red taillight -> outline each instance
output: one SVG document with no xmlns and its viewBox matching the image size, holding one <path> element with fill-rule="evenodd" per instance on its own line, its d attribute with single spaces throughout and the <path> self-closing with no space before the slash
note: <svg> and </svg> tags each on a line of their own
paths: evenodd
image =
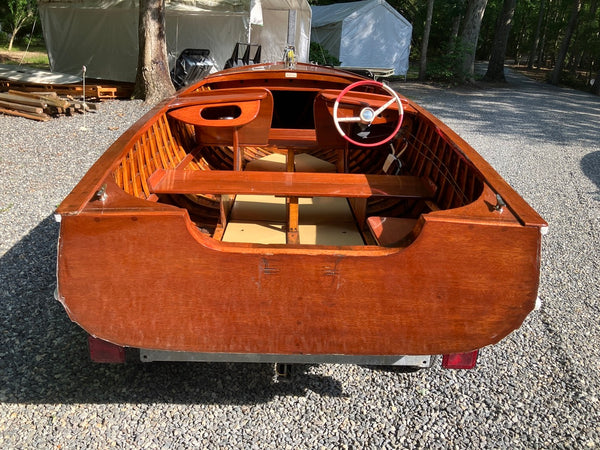
<svg viewBox="0 0 600 450">
<path fill-rule="evenodd" d="M 472 369 L 476 366 L 478 355 L 478 350 L 473 351 L 465 353 L 459 353 L 443 355 L 442 363 L 442 367 L 446 369 Z"/>
<path fill-rule="evenodd" d="M 89 353 L 92 361 L 100 363 L 125 363 L 125 349 L 122 347 L 92 336 L 88 336 Z"/>
</svg>

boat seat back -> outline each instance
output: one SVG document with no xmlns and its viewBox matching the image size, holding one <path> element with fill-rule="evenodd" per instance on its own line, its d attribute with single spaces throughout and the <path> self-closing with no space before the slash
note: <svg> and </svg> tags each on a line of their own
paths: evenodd
<svg viewBox="0 0 600 450">
<path fill-rule="evenodd" d="M 321 146 L 339 148 L 344 148 L 347 142 L 343 138 L 336 129 L 331 111 L 332 106 L 328 102 L 325 96 L 320 93 L 320 94 L 315 97 L 313 115 L 314 113 L 316 138 L 319 145 Z"/>
<path fill-rule="evenodd" d="M 200 92 L 183 99 L 168 113 L 169 117 L 173 118 L 194 126 L 196 131 L 196 140 L 199 145 L 230 145 L 252 146 L 267 145 L 269 141 L 269 131 L 273 113 L 273 97 L 270 91 L 264 88 L 234 88 Z"/>
</svg>

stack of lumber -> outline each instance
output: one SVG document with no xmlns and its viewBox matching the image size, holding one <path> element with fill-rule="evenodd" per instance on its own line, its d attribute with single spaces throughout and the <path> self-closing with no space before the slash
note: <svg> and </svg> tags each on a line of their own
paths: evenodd
<svg viewBox="0 0 600 450">
<path fill-rule="evenodd" d="M 71 115 L 88 111 L 96 111 L 95 106 L 76 100 L 69 96 L 61 97 L 55 92 L 26 92 L 10 90 L 6 93 L 0 93 L 0 114 L 18 116 L 40 121 L 48 121 L 52 116 L 65 115 Z"/>
<path fill-rule="evenodd" d="M 55 92 L 59 95 L 70 95 L 76 97 L 84 95 L 84 90 L 81 84 L 51 84 L 35 83 L 20 81 L 14 81 L 3 79 L 0 72 L 0 92 L 10 89 L 15 89 L 24 92 Z M 94 98 L 99 100 L 103 100 L 123 98 L 130 98 L 133 92 L 134 83 L 99 80 L 89 80 L 85 88 L 85 98 Z M 103 81 L 103 85 L 94 84 L 94 82 L 99 82 Z"/>
</svg>

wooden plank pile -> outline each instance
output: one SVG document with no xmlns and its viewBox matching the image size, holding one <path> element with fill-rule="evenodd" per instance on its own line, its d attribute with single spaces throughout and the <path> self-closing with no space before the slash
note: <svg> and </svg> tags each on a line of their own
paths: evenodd
<svg viewBox="0 0 600 450">
<path fill-rule="evenodd" d="M 55 92 L 26 92 L 14 90 L 10 90 L 5 93 L 0 93 L 0 114 L 12 115 L 40 121 L 47 121 L 54 117 L 61 115 L 71 116 L 77 113 L 82 113 L 96 110 L 96 105 L 82 102 L 77 100 L 70 96 L 61 97 Z"/>
<path fill-rule="evenodd" d="M 70 95 L 74 97 L 81 97 L 84 92 L 83 88 L 81 84 L 46 84 L 21 81 L 13 81 L 0 78 L 0 92 L 6 91 L 10 89 L 17 90 L 24 92 L 55 92 L 59 95 Z M 134 83 L 99 80 L 89 80 L 85 88 L 85 98 L 94 98 L 99 100 L 103 100 L 123 98 L 130 98 L 133 92 Z M 94 84 L 102 81 L 103 85 Z"/>
</svg>

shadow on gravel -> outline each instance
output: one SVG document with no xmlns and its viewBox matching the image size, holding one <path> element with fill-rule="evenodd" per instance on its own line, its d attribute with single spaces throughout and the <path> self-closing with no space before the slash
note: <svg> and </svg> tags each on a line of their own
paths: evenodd
<svg viewBox="0 0 600 450">
<path fill-rule="evenodd" d="M 115 365 L 94 364 L 88 360 L 86 333 L 69 320 L 62 306 L 54 299 L 56 246 L 58 231 L 58 225 L 50 215 L 0 259 L 0 379 L 0 401 L 10 403 L 164 403 L 247 404 L 267 402 L 276 396 L 303 395 L 309 390 L 324 396 L 344 396 L 340 382 L 328 376 L 321 376 L 308 373 L 310 366 L 296 366 L 292 382 L 273 382 L 273 365 L 263 364 L 196 363 L 162 363 Z"/>
<path fill-rule="evenodd" d="M 580 164 L 583 172 L 598 188 L 594 196 L 595 200 L 600 201 L 600 151 L 596 151 L 588 154 L 583 157 Z"/>
<path fill-rule="evenodd" d="M 600 119 L 600 97 L 588 93 L 536 82 L 518 74 L 509 76 L 509 82 L 505 84 L 479 82 L 474 86 L 448 88 L 412 83 L 405 84 L 401 83 L 393 84 L 396 89 L 419 104 L 423 102 L 427 109 L 447 121 L 451 118 L 468 121 L 469 127 L 477 132 L 498 136 L 499 142 L 524 139 L 528 141 L 554 142 L 558 144 L 567 145 L 577 142 L 595 145 L 600 141 L 600 128 L 596 125 Z"/>
</svg>

